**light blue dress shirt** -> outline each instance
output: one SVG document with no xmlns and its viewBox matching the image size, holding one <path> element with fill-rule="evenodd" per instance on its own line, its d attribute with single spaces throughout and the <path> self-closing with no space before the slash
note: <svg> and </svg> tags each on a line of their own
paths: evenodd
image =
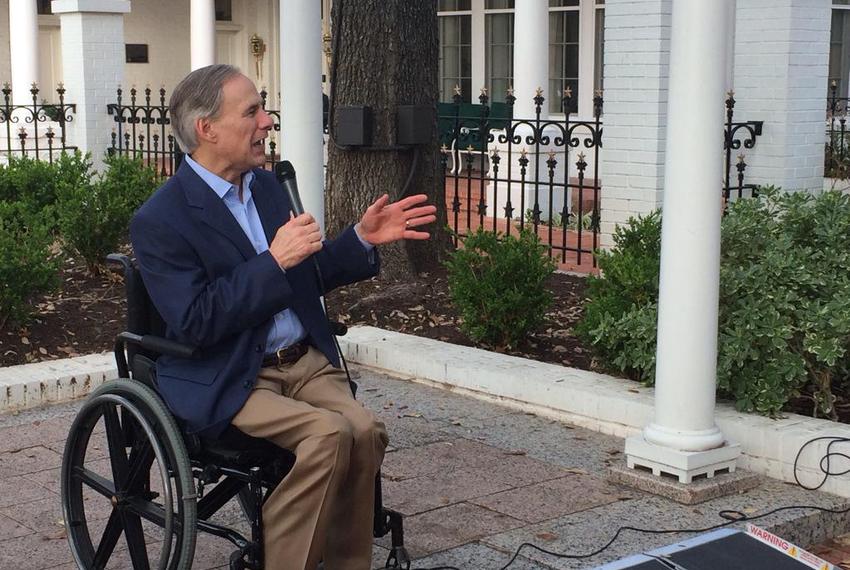
<svg viewBox="0 0 850 570">
<path fill-rule="evenodd" d="M 253 171 L 245 172 L 242 177 L 243 201 L 239 201 L 238 188 L 234 185 L 208 170 L 187 155 L 183 158 L 197 174 L 223 201 L 238 223 L 258 254 L 265 252 L 269 247 L 253 198 L 251 187 L 254 177 Z M 306 331 L 294 311 L 285 309 L 274 316 L 274 322 L 268 334 L 266 345 L 266 353 L 271 354 L 279 349 L 293 344 L 306 337 Z"/>
</svg>

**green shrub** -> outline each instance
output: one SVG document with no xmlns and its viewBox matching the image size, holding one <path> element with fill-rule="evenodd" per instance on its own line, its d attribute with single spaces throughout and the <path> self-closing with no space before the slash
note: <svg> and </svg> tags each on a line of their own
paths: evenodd
<svg viewBox="0 0 850 570">
<path fill-rule="evenodd" d="M 807 385 L 814 398 L 814 413 L 835 417 L 833 383 L 848 383 L 847 368 L 850 345 L 850 196 L 835 192 L 825 192 L 816 197 L 806 193 L 784 193 L 775 188 L 762 188 L 760 200 L 740 200 L 733 204 L 723 224 L 718 369 L 718 387 L 734 397 L 740 409 L 775 414 Z"/>
<path fill-rule="evenodd" d="M 78 184 L 88 182 L 92 175 L 92 165 L 88 155 L 84 156 L 78 151 L 73 154 L 62 153 L 55 158 L 53 163 L 26 157 L 12 157 L 8 166 L 0 168 L 0 201 L 11 202 L 19 202 L 35 213 L 56 204 L 60 184 Z M 55 230 L 55 223 L 52 216 L 44 218 L 50 228 Z"/>
<path fill-rule="evenodd" d="M 814 395 L 814 412 L 835 417 L 833 389 L 837 387 L 846 390 L 850 382 L 850 196 L 830 191 L 816 197 L 803 193 L 784 193 L 775 188 L 761 188 L 761 198 L 734 201 L 723 220 L 721 238 L 720 299 L 717 378 L 720 394 L 734 399 L 739 409 L 773 415 L 805 388 Z M 584 340 L 592 344 L 604 365 L 649 383 L 653 380 L 654 367 L 660 245 L 660 216 L 655 214 L 641 220 L 633 220 L 615 234 L 615 248 L 600 256 L 601 278 L 591 278 L 584 318 L 577 330 Z"/>
<path fill-rule="evenodd" d="M 38 211 L 47 206 L 54 204 L 56 200 L 56 178 L 54 169 L 49 163 L 24 156 L 24 157 L 11 157 L 9 163 L 4 169 L 3 175 L 0 179 L 0 200 L 8 202 L 24 202 L 34 211 Z"/>
<path fill-rule="evenodd" d="M 596 353 L 606 365 L 637 380 L 652 383 L 654 376 L 654 366 L 661 232 L 661 213 L 655 212 L 644 217 L 630 218 L 627 225 L 617 227 L 613 236 L 614 247 L 609 251 L 600 251 L 597 257 L 601 275 L 588 277 L 587 298 L 582 319 L 576 328 L 577 335 L 585 342 L 593 346 Z"/>
<path fill-rule="evenodd" d="M 153 169 L 145 166 L 140 159 L 116 155 L 106 158 L 107 169 L 97 181 L 84 177 L 62 181 L 60 185 L 58 206 L 60 230 L 65 248 L 70 252 L 81 256 L 94 274 L 99 272 L 107 254 L 115 250 L 126 236 L 131 216 L 157 186 L 157 179 Z"/>
<path fill-rule="evenodd" d="M 463 320 L 461 327 L 473 340 L 503 348 L 517 345 L 543 320 L 546 310 L 551 303 L 551 294 L 543 284 L 556 265 L 547 255 L 546 248 L 535 234 L 529 231 L 522 232 L 519 237 L 499 235 L 480 228 L 477 232 L 465 238 L 462 247 L 453 252 L 446 263 L 451 297 Z"/>
<path fill-rule="evenodd" d="M 26 205 L 20 202 L 8 202 L 0 201 L 0 330 L 9 322 L 24 323 L 31 311 L 31 301 L 39 295 L 52 289 L 58 284 L 58 259 L 50 253 L 52 238 L 48 221 L 52 214 L 51 207 L 46 207 L 41 213 L 35 213 Z"/>
</svg>

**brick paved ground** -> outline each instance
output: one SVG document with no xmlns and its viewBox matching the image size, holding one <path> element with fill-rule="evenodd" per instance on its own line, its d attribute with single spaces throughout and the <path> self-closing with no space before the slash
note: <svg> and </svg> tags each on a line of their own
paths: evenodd
<svg viewBox="0 0 850 570">
<path fill-rule="evenodd" d="M 622 461 L 622 440 L 419 384 L 391 378 L 362 368 L 355 371 L 359 378 L 361 400 L 387 422 L 392 444 L 383 468 L 385 503 L 405 514 L 405 539 L 416 569 L 448 564 L 467 570 L 494 570 L 502 567 L 521 543 L 529 541 L 559 552 L 588 552 L 605 543 L 620 524 L 665 528 L 709 526 L 721 522 L 716 512 L 728 508 L 754 513 L 785 504 L 815 504 L 832 508 L 846 503 L 823 493 L 809 493 L 768 479 L 754 491 L 689 507 L 605 482 L 606 466 Z M 0 570 L 73 569 L 72 559 L 66 542 L 59 499 L 59 469 L 64 441 L 79 402 L 0 416 Z M 587 560 L 560 559 L 526 549 L 511 570 L 588 567 L 667 544 L 689 535 L 649 536 L 624 535 L 609 551 Z M 220 538 L 199 538 L 194 569 L 226 568 L 231 546 Z M 786 538 L 808 545 L 806 526 L 789 514 L 761 522 L 765 527 L 780 524 Z M 822 545 L 822 553 L 838 562 L 847 557 L 848 542 L 835 541 Z M 102 525 L 110 506 L 93 498 L 90 507 L 92 526 Z M 239 508 L 230 503 L 217 517 L 218 521 L 239 524 Z M 376 567 L 386 559 L 388 539 L 379 539 L 374 547 Z M 107 447 L 93 441 L 92 467 L 108 470 L 108 463 L 93 446 Z M 122 543 L 110 568 L 130 568 Z M 147 528 L 148 535 L 156 537 L 156 529 Z"/>
</svg>

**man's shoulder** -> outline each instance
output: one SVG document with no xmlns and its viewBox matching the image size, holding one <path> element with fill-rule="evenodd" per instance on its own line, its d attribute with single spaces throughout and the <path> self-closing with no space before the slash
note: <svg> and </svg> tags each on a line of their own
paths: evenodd
<svg viewBox="0 0 850 570">
<path fill-rule="evenodd" d="M 183 207 L 185 207 L 186 201 L 180 181 L 176 176 L 172 176 L 159 187 L 145 202 L 136 213 L 136 217 L 143 217 L 151 215 L 160 217 L 177 211 Z"/>
</svg>

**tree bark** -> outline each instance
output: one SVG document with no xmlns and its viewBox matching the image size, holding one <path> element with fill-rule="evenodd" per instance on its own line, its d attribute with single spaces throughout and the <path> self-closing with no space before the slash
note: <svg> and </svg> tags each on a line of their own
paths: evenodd
<svg viewBox="0 0 850 570">
<path fill-rule="evenodd" d="M 407 241 L 381 247 L 384 278 L 410 278 L 437 265 L 450 243 L 446 229 L 445 202 L 437 142 L 436 110 L 431 130 L 430 143 L 415 150 L 379 150 L 396 144 L 396 111 L 398 106 L 408 104 L 425 105 L 437 109 L 438 42 L 436 0 L 334 0 L 332 15 L 335 51 L 332 55 L 331 106 L 364 105 L 372 108 L 372 149 L 341 149 L 333 141 L 338 115 L 333 113 L 329 146 L 326 192 L 326 227 L 329 235 L 335 235 L 347 225 L 360 218 L 366 207 L 385 192 L 393 201 L 398 200 L 411 169 L 415 151 L 419 153 L 417 166 L 405 195 L 428 194 L 430 203 L 437 205 L 437 221 L 426 229 L 432 233 L 431 240 L 420 242 Z"/>
</svg>

